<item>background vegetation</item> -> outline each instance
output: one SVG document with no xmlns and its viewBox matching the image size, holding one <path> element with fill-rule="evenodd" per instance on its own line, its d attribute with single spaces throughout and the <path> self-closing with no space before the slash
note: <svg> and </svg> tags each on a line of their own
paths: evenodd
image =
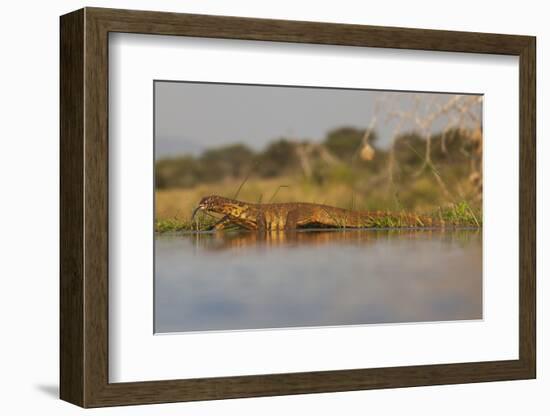
<svg viewBox="0 0 550 416">
<path fill-rule="evenodd" d="M 352 209 L 428 212 L 466 204 L 480 218 L 482 198 L 482 141 L 481 122 L 471 110 L 471 106 L 480 104 L 479 100 L 461 96 L 454 96 L 449 102 L 420 117 L 418 113 L 396 114 L 399 120 L 413 120 L 413 128 L 403 132 L 397 127 L 390 146 L 380 146 L 373 121 L 368 128 L 339 127 L 327 133 L 326 137 L 314 139 L 279 138 L 272 141 L 262 151 L 255 151 L 241 142 L 207 150 L 198 156 L 185 155 L 156 161 L 155 169 L 157 230 L 187 222 L 193 209 L 204 195 L 217 194 L 252 202 L 288 202 L 297 201 L 322 203 Z M 450 123 L 439 132 L 433 134 L 433 125 L 443 114 Z"/>
</svg>

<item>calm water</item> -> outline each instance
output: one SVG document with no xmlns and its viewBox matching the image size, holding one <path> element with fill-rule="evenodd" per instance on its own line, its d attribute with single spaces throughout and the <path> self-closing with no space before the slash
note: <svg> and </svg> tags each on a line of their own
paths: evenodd
<svg viewBox="0 0 550 416">
<path fill-rule="evenodd" d="M 173 235 L 156 237 L 155 292 L 155 333 L 172 332 L 318 326 L 481 319 L 482 315 L 482 261 L 481 232 L 476 230 L 432 231 L 362 231 L 315 231 L 259 235 L 255 233 Z"/>
</svg>

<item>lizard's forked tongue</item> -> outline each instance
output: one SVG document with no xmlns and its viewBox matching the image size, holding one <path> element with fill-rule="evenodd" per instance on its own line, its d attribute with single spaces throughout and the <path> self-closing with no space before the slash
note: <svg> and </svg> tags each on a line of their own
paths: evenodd
<svg viewBox="0 0 550 416">
<path fill-rule="evenodd" d="M 200 209 L 202 207 L 198 206 L 197 206 L 194 210 L 192 214 L 191 220 L 192 222 L 196 214 Z"/>
</svg>

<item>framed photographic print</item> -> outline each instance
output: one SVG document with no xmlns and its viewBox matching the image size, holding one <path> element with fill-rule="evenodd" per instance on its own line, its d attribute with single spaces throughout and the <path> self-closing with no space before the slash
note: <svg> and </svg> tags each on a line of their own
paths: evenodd
<svg viewBox="0 0 550 416">
<path fill-rule="evenodd" d="M 91 407 L 448 384 L 535 378 L 536 370 L 535 297 L 535 37 L 91 8 L 61 16 L 61 366 L 61 399 L 85 407 Z"/>
</svg>

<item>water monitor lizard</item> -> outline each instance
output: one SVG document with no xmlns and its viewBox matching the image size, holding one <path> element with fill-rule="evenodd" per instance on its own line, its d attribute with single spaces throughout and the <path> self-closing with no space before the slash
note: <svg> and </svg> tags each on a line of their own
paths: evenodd
<svg viewBox="0 0 550 416">
<path fill-rule="evenodd" d="M 200 211 L 223 215 L 214 228 L 221 229 L 229 225 L 238 225 L 246 229 L 262 231 L 271 230 L 291 230 L 299 228 L 314 227 L 349 228 L 388 227 L 404 228 L 419 227 L 441 227 L 445 225 L 444 221 L 409 213 L 394 213 L 378 211 L 354 211 L 321 204 L 300 202 L 286 203 L 250 203 L 214 195 L 203 197 L 193 213 L 192 218 Z"/>
</svg>

